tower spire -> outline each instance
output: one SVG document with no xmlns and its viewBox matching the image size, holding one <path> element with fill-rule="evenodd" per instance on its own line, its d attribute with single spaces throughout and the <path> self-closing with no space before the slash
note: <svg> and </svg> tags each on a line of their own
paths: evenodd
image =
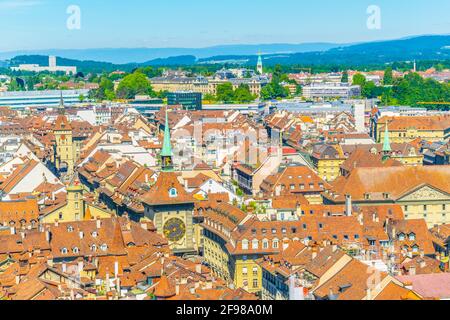
<svg viewBox="0 0 450 320">
<path fill-rule="evenodd" d="M 259 50 L 258 55 L 257 71 L 261 76 L 263 73 L 263 64 L 262 60 L 261 51 L 260 52 Z"/>
<path fill-rule="evenodd" d="M 60 91 L 60 96 L 59 109 L 59 113 L 61 114 L 65 114 L 65 111 L 64 100 L 62 91 Z"/>
<path fill-rule="evenodd" d="M 167 172 L 172 171 L 173 171 L 173 153 L 171 143 L 170 129 L 169 125 L 168 112 L 168 108 L 166 108 L 165 121 L 164 138 L 163 143 L 163 147 L 160 155 L 161 157 L 162 170 Z"/>
<path fill-rule="evenodd" d="M 386 121 L 385 130 L 384 141 L 383 145 L 383 149 L 382 151 L 384 156 L 383 159 L 385 159 L 389 158 L 390 154 L 392 151 L 390 140 L 388 124 L 388 121 Z"/>
</svg>

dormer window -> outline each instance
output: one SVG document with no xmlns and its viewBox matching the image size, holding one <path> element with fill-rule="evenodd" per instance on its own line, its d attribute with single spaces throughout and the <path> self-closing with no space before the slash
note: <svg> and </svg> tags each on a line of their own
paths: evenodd
<svg viewBox="0 0 450 320">
<path fill-rule="evenodd" d="M 409 234 L 409 240 L 411 241 L 415 241 L 416 239 L 416 235 L 414 233 L 410 233 L 412 234 Z"/>
<path fill-rule="evenodd" d="M 95 238 L 98 237 L 98 232 L 97 231 L 93 231 L 91 235 L 93 235 L 91 236 Z"/>
<path fill-rule="evenodd" d="M 61 253 L 63 254 L 67 254 L 68 252 L 67 247 L 66 249 L 65 247 L 61 249 Z"/>
<path fill-rule="evenodd" d="M 90 249 L 91 249 L 92 252 L 96 252 L 97 250 L 97 246 L 94 244 L 93 244 Z"/>
<path fill-rule="evenodd" d="M 178 196 L 177 189 L 173 188 L 172 187 L 169 191 L 169 197 L 174 198 Z"/>
<path fill-rule="evenodd" d="M 400 241 L 404 241 L 405 239 L 405 235 L 402 233 L 398 235 L 399 242 Z"/>
<path fill-rule="evenodd" d="M 279 241 L 275 239 L 275 241 L 274 239 L 272 245 L 274 249 L 277 249 L 279 246 Z"/>
<path fill-rule="evenodd" d="M 101 245 L 100 249 L 103 251 L 105 251 L 109 248 L 108 247 L 106 244 L 102 244 L 104 245 Z"/>
<path fill-rule="evenodd" d="M 67 231 L 69 232 L 73 232 L 74 230 L 75 229 L 71 226 L 68 226 Z"/>
<path fill-rule="evenodd" d="M 72 253 L 78 254 L 79 252 L 79 248 L 78 247 L 74 247 L 72 251 L 74 252 Z"/>
<path fill-rule="evenodd" d="M 248 250 L 249 243 L 247 239 L 246 241 L 245 238 L 242 242 L 242 249 L 244 250 Z"/>
</svg>

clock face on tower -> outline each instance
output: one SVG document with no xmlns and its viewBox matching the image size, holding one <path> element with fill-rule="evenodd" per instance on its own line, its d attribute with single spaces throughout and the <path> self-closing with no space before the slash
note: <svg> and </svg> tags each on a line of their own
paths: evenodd
<svg viewBox="0 0 450 320">
<path fill-rule="evenodd" d="M 181 220 L 177 218 L 172 218 L 167 221 L 164 226 L 163 231 L 164 235 L 169 241 L 174 242 L 180 241 L 185 235 L 186 231 L 186 227 L 185 223 Z"/>
</svg>

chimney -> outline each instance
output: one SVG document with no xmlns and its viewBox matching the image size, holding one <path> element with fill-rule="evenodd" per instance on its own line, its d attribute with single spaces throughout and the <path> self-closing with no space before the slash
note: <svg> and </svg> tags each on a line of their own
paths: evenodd
<svg viewBox="0 0 450 320">
<path fill-rule="evenodd" d="M 175 287 L 176 296 L 179 296 L 180 292 L 180 287 L 178 283 Z"/>
<path fill-rule="evenodd" d="M 424 250 L 422 250 L 424 249 L 420 250 L 420 256 L 423 260 L 424 256 Z"/>
<path fill-rule="evenodd" d="M 25 236 L 25 232 L 20 232 L 21 238 L 24 239 L 25 239 L 26 235 Z"/>
<path fill-rule="evenodd" d="M 333 245 L 332 248 L 333 253 L 337 251 L 338 250 L 338 246 L 337 245 Z"/>
<path fill-rule="evenodd" d="M 281 194 L 281 185 L 276 185 L 275 190 L 275 196 L 280 196 Z"/>
<path fill-rule="evenodd" d="M 48 230 L 45 231 L 46 241 L 49 242 L 50 242 L 51 236 L 50 231 Z"/>
<path fill-rule="evenodd" d="M 119 270 L 119 266 L 118 261 L 115 261 L 114 266 L 114 275 L 116 279 L 118 276 Z"/>
<path fill-rule="evenodd" d="M 17 275 L 15 277 L 15 283 L 18 284 L 20 283 L 20 277 L 21 276 Z"/>
<path fill-rule="evenodd" d="M 416 274 L 416 268 L 415 266 L 411 266 L 410 268 L 409 266 L 409 275 L 411 276 L 415 276 Z"/>
<path fill-rule="evenodd" d="M 105 282 L 106 292 L 107 294 L 110 290 L 110 283 L 109 268 L 106 268 L 106 277 Z"/>
<path fill-rule="evenodd" d="M 15 235 L 16 233 L 15 227 L 11 227 L 10 229 L 11 235 Z"/>
<path fill-rule="evenodd" d="M 201 274 L 202 272 L 202 266 L 200 263 L 196 265 L 196 273 Z"/>
<path fill-rule="evenodd" d="M 55 219 L 55 221 L 54 226 L 57 227 L 59 226 L 59 223 L 57 219 Z"/>
<path fill-rule="evenodd" d="M 84 232 L 82 231 L 80 231 L 79 234 L 80 239 L 83 239 L 84 237 Z"/>
<path fill-rule="evenodd" d="M 64 274 L 67 270 L 66 264 L 64 262 L 62 265 L 62 271 Z"/>
<path fill-rule="evenodd" d="M 315 259 L 317 256 L 317 252 L 315 251 L 313 252 L 312 253 L 312 259 Z"/>
<path fill-rule="evenodd" d="M 148 174 L 145 174 L 145 183 L 149 184 L 147 183 L 149 183 L 149 178 Z"/>
<path fill-rule="evenodd" d="M 352 199 L 351 195 L 346 195 L 345 200 L 346 198 L 346 205 L 345 203 L 346 211 L 346 216 L 352 216 Z"/>
<path fill-rule="evenodd" d="M 97 229 L 100 229 L 101 227 L 101 220 L 98 218 L 97 217 L 96 224 Z"/>
<path fill-rule="evenodd" d="M 116 290 L 119 297 L 121 297 L 121 289 L 120 282 L 120 278 L 116 278 Z"/>
</svg>

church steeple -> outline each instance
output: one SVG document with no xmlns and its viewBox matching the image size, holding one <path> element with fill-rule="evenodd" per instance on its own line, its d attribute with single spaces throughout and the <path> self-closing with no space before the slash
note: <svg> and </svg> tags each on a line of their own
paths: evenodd
<svg viewBox="0 0 450 320">
<path fill-rule="evenodd" d="M 58 110 L 59 114 L 65 114 L 65 108 L 63 96 L 62 90 L 60 93 L 60 100 Z"/>
<path fill-rule="evenodd" d="M 389 158 L 390 155 L 392 151 L 390 140 L 388 124 L 388 121 L 386 121 L 385 130 L 384 140 L 382 152 L 383 152 L 384 159 Z"/>
<path fill-rule="evenodd" d="M 259 51 L 258 56 L 257 71 L 261 76 L 263 73 L 263 65 L 261 53 Z"/>
<path fill-rule="evenodd" d="M 163 143 L 163 147 L 160 155 L 161 157 L 161 161 L 162 171 L 168 172 L 173 171 L 174 167 L 173 166 L 173 153 L 171 143 L 170 129 L 169 124 L 168 114 L 168 110 L 166 107 L 165 122 L 164 139 Z"/>
</svg>

